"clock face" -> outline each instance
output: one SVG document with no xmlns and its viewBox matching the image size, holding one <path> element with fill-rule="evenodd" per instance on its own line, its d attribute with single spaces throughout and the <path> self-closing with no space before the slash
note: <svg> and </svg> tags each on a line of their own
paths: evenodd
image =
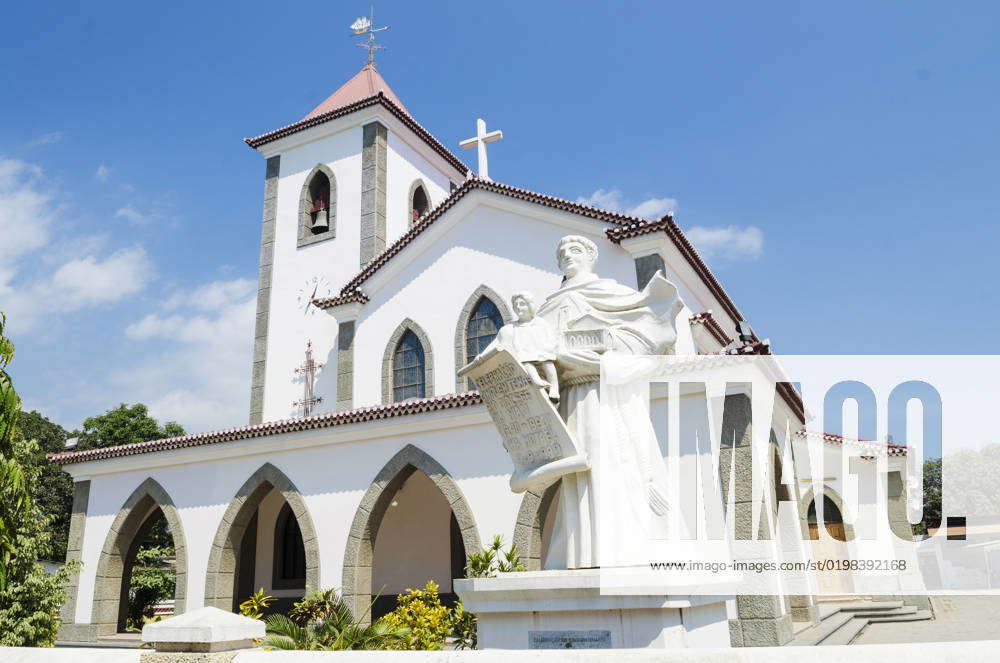
<svg viewBox="0 0 1000 663">
<path fill-rule="evenodd" d="M 330 297 L 332 294 L 332 288 L 328 280 L 322 276 L 314 276 L 307 280 L 303 286 L 299 289 L 297 297 L 298 307 L 302 310 L 304 315 L 314 315 L 318 309 L 310 303 L 315 299 Z"/>
</svg>

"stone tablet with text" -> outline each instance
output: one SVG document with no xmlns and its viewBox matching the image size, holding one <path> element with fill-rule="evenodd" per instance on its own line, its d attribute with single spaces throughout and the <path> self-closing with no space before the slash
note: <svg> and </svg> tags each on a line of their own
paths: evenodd
<svg viewBox="0 0 1000 663">
<path fill-rule="evenodd" d="M 503 440 L 504 446 L 511 458 L 515 469 L 510 481 L 513 492 L 523 492 L 534 487 L 541 487 L 566 474 L 590 470 L 588 458 L 579 448 L 544 390 L 536 385 L 520 363 L 505 349 L 495 349 L 479 357 L 458 373 L 475 381 L 477 387 Z"/>
</svg>

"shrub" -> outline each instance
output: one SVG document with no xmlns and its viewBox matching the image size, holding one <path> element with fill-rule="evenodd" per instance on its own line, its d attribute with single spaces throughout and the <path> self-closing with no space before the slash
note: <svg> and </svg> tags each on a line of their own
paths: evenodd
<svg viewBox="0 0 1000 663">
<path fill-rule="evenodd" d="M 349 604 L 333 589 L 322 592 L 312 591 L 292 607 L 292 618 L 284 615 L 270 615 L 265 620 L 268 633 L 262 642 L 265 649 L 297 650 L 328 650 L 332 651 L 389 649 L 409 638 L 408 629 L 390 624 L 383 618 L 365 627 L 354 616 Z"/>
<path fill-rule="evenodd" d="M 476 614 L 465 611 L 460 600 L 456 605 L 452 613 L 453 634 L 455 638 L 455 645 L 457 649 L 477 649 L 478 638 L 477 637 L 477 629 L 478 627 Z"/>
<path fill-rule="evenodd" d="M 388 624 L 409 629 L 409 636 L 406 640 L 394 643 L 391 648 L 411 650 L 438 650 L 442 649 L 446 639 L 453 627 L 452 614 L 440 601 L 437 584 L 429 580 L 422 590 L 410 589 L 404 594 L 398 596 L 398 607 L 384 618 Z"/>
<path fill-rule="evenodd" d="M 465 570 L 467 578 L 480 578 L 495 577 L 497 573 L 516 572 L 526 571 L 527 569 L 522 563 L 516 544 L 512 544 L 507 551 L 503 551 L 503 535 L 495 535 L 490 546 L 478 553 L 470 553 L 467 558 L 467 562 Z"/>
<path fill-rule="evenodd" d="M 263 613 L 276 598 L 265 594 L 263 588 L 261 588 L 248 599 L 239 605 L 239 614 L 246 617 L 259 620 L 263 619 Z"/>
</svg>

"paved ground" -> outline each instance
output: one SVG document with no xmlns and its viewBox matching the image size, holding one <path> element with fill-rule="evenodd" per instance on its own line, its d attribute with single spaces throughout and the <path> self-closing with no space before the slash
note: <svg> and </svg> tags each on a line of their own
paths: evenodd
<svg viewBox="0 0 1000 663">
<path fill-rule="evenodd" d="M 931 597 L 935 615 L 933 620 L 925 621 L 869 624 L 862 633 L 852 644 L 880 644 L 913 642 L 991 640 L 1000 639 L 1000 596 L 951 596 L 951 597 Z"/>
</svg>

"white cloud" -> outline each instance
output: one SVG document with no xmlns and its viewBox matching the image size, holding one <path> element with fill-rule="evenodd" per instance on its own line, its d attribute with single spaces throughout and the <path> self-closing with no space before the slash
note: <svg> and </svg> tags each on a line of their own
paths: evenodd
<svg viewBox="0 0 1000 663">
<path fill-rule="evenodd" d="M 113 302 L 137 293 L 145 288 L 152 274 L 152 266 L 143 247 L 120 250 L 103 260 L 90 256 L 69 261 L 56 270 L 51 279 L 52 296 L 63 305 L 63 310 L 77 310 L 83 306 Z"/>
<path fill-rule="evenodd" d="M 168 304 L 175 312 L 169 314 L 151 313 L 125 328 L 126 336 L 136 342 L 155 343 L 159 350 L 150 354 L 148 361 L 112 376 L 112 382 L 126 390 L 132 400 L 146 403 L 154 417 L 162 421 L 177 420 L 191 432 L 245 424 L 248 404 L 252 345 L 251 332 L 256 308 L 255 285 L 250 279 L 236 279 L 231 281 L 216 281 L 174 296 Z"/>
<path fill-rule="evenodd" d="M 757 259 L 763 251 L 764 236 L 762 231 L 754 226 L 748 226 L 743 228 L 733 225 L 722 227 L 710 227 L 694 226 L 686 231 L 686 236 L 707 260 L 715 257 L 732 260 L 747 259 Z"/>
<path fill-rule="evenodd" d="M 143 225 L 149 220 L 148 216 L 137 210 L 130 205 L 125 207 L 121 208 L 116 211 L 115 216 L 121 218 L 125 218 L 131 225 Z"/>
<path fill-rule="evenodd" d="M 110 174 L 110 170 L 108 166 L 102 164 L 97 167 L 94 175 L 96 179 L 102 182 L 107 182 Z"/>
<path fill-rule="evenodd" d="M 91 255 L 66 261 L 52 273 L 16 286 L 0 283 L 0 298 L 9 314 L 12 332 L 22 332 L 34 328 L 45 315 L 73 312 L 86 308 L 112 304 L 127 298 L 143 290 L 153 278 L 153 268 L 143 248 L 134 247 L 118 251 L 103 259 Z"/>
<path fill-rule="evenodd" d="M 60 131 L 53 131 L 45 134 L 29 142 L 27 147 L 32 148 L 54 144 L 60 142 L 63 137 L 63 133 Z"/>
<path fill-rule="evenodd" d="M 649 219 L 658 219 L 667 214 L 675 212 L 677 207 L 677 199 L 652 197 L 635 204 L 625 201 L 621 190 L 617 188 L 606 190 L 600 187 L 589 196 L 577 198 L 576 202 L 602 208 L 608 210 L 621 212 L 633 216 Z"/>
<path fill-rule="evenodd" d="M 256 282 L 248 279 L 235 279 L 227 281 L 215 281 L 198 287 L 191 291 L 172 295 L 162 306 L 166 309 L 174 309 L 184 306 L 207 311 L 214 310 L 235 300 L 240 299 L 253 293 L 256 287 Z"/>
<path fill-rule="evenodd" d="M 42 172 L 37 166 L 16 160 L 0 158 L 0 287 L 12 277 L 15 264 L 22 256 L 44 246 L 49 240 L 49 231 L 56 219 L 51 196 L 40 187 Z"/>
</svg>

